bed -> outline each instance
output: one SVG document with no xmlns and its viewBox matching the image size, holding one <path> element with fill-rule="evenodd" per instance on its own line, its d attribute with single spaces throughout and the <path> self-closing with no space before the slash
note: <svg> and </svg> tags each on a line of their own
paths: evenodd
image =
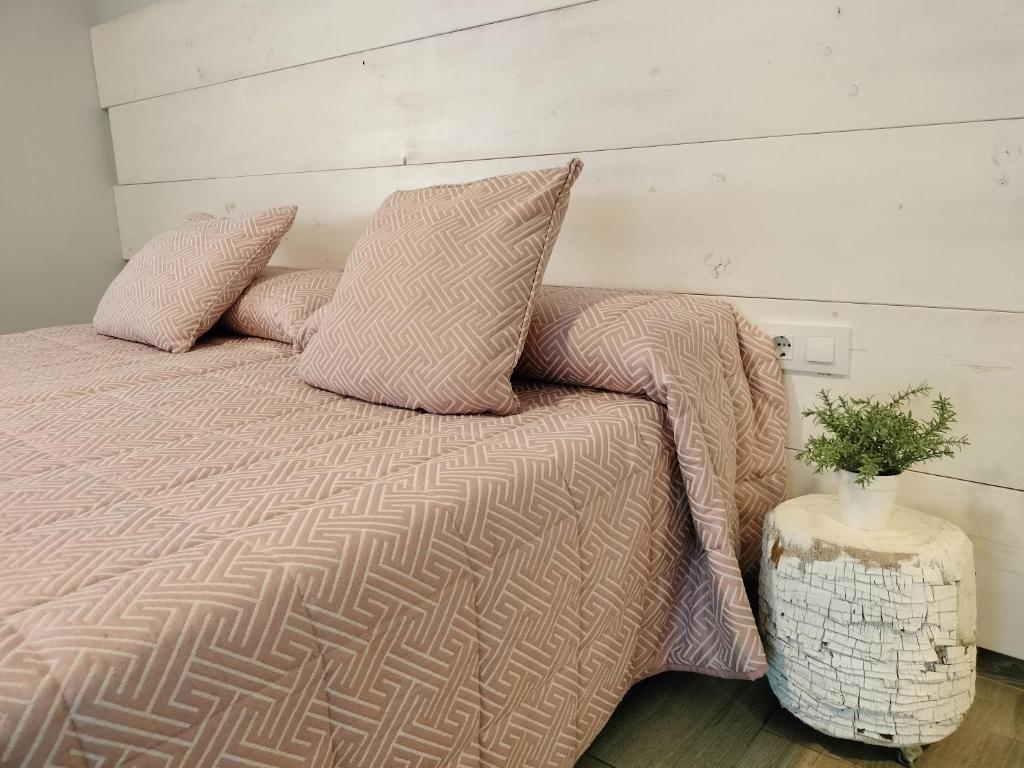
<svg viewBox="0 0 1024 768">
<path fill-rule="evenodd" d="M 582 753 L 628 688 L 639 679 L 672 668 L 740 678 L 763 674 L 764 658 L 740 575 L 755 558 L 762 514 L 782 497 L 785 402 L 770 344 L 722 301 L 546 288 L 539 299 L 516 389 L 523 406 L 515 416 L 441 416 L 361 402 L 309 387 L 296 374 L 293 348 L 273 341 L 213 333 L 188 353 L 177 355 L 98 335 L 86 324 L 0 336 L 0 766 L 569 766 Z"/>
</svg>

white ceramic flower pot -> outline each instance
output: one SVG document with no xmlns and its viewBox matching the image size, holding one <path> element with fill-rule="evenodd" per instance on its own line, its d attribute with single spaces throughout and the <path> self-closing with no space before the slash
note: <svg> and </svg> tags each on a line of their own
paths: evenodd
<svg viewBox="0 0 1024 768">
<path fill-rule="evenodd" d="M 900 475 L 878 476 L 865 488 L 856 483 L 857 474 L 845 471 L 839 471 L 839 505 L 840 521 L 848 527 L 863 530 L 881 530 L 888 527 L 897 493 Z"/>
</svg>

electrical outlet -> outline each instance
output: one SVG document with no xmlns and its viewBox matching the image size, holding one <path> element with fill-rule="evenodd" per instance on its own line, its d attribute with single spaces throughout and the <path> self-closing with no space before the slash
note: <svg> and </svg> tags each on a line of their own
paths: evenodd
<svg viewBox="0 0 1024 768">
<path fill-rule="evenodd" d="M 780 366 L 786 372 L 815 374 L 825 376 L 844 376 L 848 374 L 850 361 L 851 328 L 843 326 L 791 324 L 787 323 L 764 323 L 761 327 L 772 340 Z"/>
<path fill-rule="evenodd" d="M 773 339 L 777 356 L 781 360 L 790 360 L 793 356 L 793 337 L 781 334 L 775 336 Z"/>
</svg>

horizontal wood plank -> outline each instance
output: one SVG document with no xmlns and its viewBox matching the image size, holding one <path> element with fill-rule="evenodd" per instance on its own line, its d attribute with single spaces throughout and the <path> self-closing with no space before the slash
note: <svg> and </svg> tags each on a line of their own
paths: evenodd
<svg viewBox="0 0 1024 768">
<path fill-rule="evenodd" d="M 1016 608 L 1024 591 L 1024 491 L 1001 488 L 911 471 L 902 477 L 898 502 L 947 519 L 962 528 L 974 544 L 978 600 L 978 644 L 986 648 L 1024 659 L 1024 613 Z M 814 475 L 803 465 L 795 462 L 795 451 L 790 451 L 790 496 L 821 492 L 836 493 L 836 481 L 833 476 Z"/>
<path fill-rule="evenodd" d="M 999 280 L 963 256 L 975 238 L 957 203 L 973 150 L 959 156 L 955 147 L 982 147 L 1007 127 L 986 124 L 828 137 L 799 137 L 771 140 L 784 145 L 778 155 L 801 160 L 790 165 L 746 142 L 590 154 L 546 278 L 551 283 L 650 288 L 731 296 L 758 286 L 768 294 L 813 298 L 841 292 L 858 299 L 881 294 L 877 278 L 892 282 L 894 303 L 913 285 L 967 295 L 972 288 L 979 297 L 1002 286 L 1015 291 L 1024 278 L 1013 244 L 1024 238 L 1024 220 L 1014 210 L 1024 199 L 995 184 L 994 195 L 1007 197 L 1001 218 L 1020 229 L 997 250 L 1007 268 Z M 821 387 L 861 394 L 887 392 L 924 379 L 951 397 L 960 411 L 960 426 L 975 442 L 958 457 L 929 465 L 928 472 L 1024 490 L 1024 423 L 1014 398 L 1024 387 L 1024 314 L 768 298 L 733 298 L 743 312 L 757 323 L 847 324 L 854 328 L 851 377 L 834 379 L 787 373 L 790 396 L 790 446 L 801 446 L 811 426 L 798 415 Z M 517 168 L 554 163 L 555 159 L 536 159 L 346 171 L 119 187 L 116 191 L 125 255 L 130 255 L 150 237 L 197 209 L 227 214 L 290 201 L 299 205 L 299 217 L 273 261 L 283 264 L 340 268 L 379 202 L 395 188 L 445 181 L 461 181 Z M 880 201 L 869 193 L 888 173 L 885 160 L 874 177 L 863 168 L 842 178 L 835 166 L 805 162 L 816 150 L 788 144 L 869 143 L 854 149 L 859 157 L 920 155 L 922 173 L 934 155 L 945 158 L 914 198 L 892 189 L 888 200 Z M 944 272 L 931 268 L 933 258 L 950 266 Z M 828 178 L 841 188 L 825 193 Z"/>
<path fill-rule="evenodd" d="M 940 11 L 926 0 L 866 0 L 854 4 L 791 0 L 784 7 L 747 0 L 726 7 L 712 0 L 601 0 L 576 6 L 114 107 L 110 113 L 120 183 L 129 183 L 492 158 L 791 134 L 1024 116 L 1024 5 L 1014 0 L 945 4 Z M 996 178 L 1018 146 L 986 147 L 985 158 Z M 907 170 L 896 163 L 879 193 L 906 180 Z M 317 23 L 307 18 L 295 27 L 318 38 Z M 125 52 L 122 59 L 136 67 L 142 52 Z M 844 149 L 852 165 L 863 157 Z M 215 33 L 218 26 L 203 18 L 201 24 Z M 382 14 L 379 4 L 366 4 L 372 14 Z M 151 10 L 155 21 L 163 11 L 163 3 Z"/>
<path fill-rule="evenodd" d="M 801 411 L 812 405 L 820 389 L 857 395 L 886 394 L 925 380 L 951 398 L 959 416 L 955 429 L 972 437 L 972 444 L 952 459 L 935 460 L 919 468 L 933 474 L 1024 490 L 1024 463 L 1016 458 L 1024 454 L 1024 416 L 1018 404 L 1018 393 L 1024 391 L 1024 345 L 1016 341 L 1024 337 L 1024 314 L 851 304 L 731 298 L 743 314 L 763 327 L 776 322 L 850 326 L 853 338 L 850 376 L 830 377 L 788 372 L 784 375 L 789 401 L 789 447 L 798 448 L 817 430 L 810 419 L 801 417 Z M 928 397 L 918 402 L 914 410 L 922 417 L 928 413 Z"/>
<path fill-rule="evenodd" d="M 1024 120 L 848 133 L 588 153 L 548 275 L 552 282 L 676 290 L 724 295 L 1024 311 L 1024 261 L 1019 254 L 1024 231 Z M 122 186 L 116 190 L 122 238 L 126 255 L 192 210 L 239 211 L 287 202 L 300 205 L 298 220 L 279 257 L 285 263 L 340 266 L 380 202 L 393 190 L 559 164 L 567 158 L 560 156 Z M 992 160 L 1005 147 L 1012 148 L 1010 160 Z"/>
<path fill-rule="evenodd" d="M 392 0 L 388 2 L 339 2 L 335 0 L 166 0 L 92 28 L 92 43 L 100 103 L 105 107 L 214 84 L 312 62 L 571 5 L 581 0 Z"/>
<path fill-rule="evenodd" d="M 858 274 L 872 279 L 871 269 L 882 270 L 902 287 L 914 280 L 912 268 L 890 251 L 891 266 L 881 257 L 902 212 L 883 215 L 877 202 L 865 197 L 865 204 L 878 210 L 876 227 L 860 228 L 855 221 L 869 215 L 807 198 L 822 229 L 820 248 L 786 251 L 787 233 L 777 219 L 788 207 L 777 174 L 765 170 L 762 191 L 750 191 L 753 183 L 733 175 L 728 182 L 708 184 L 709 168 L 735 166 L 693 156 L 724 149 L 726 145 L 593 154 L 577 188 L 547 276 L 548 283 L 633 287 L 728 295 L 759 283 L 781 294 L 826 294 L 838 287 L 865 296 L 876 290 L 870 283 L 854 284 Z M 790 395 L 790 446 L 801 446 L 811 426 L 798 415 L 821 387 L 858 394 L 885 393 L 925 379 L 951 397 L 960 412 L 959 427 L 973 438 L 973 444 L 956 458 L 927 465 L 928 472 L 1024 490 L 1024 420 L 1015 398 L 1024 388 L 1024 313 L 919 308 L 882 305 L 732 297 L 742 311 L 756 323 L 848 324 L 854 331 L 850 377 L 835 379 L 795 373 L 785 375 Z M 125 252 L 130 255 L 150 237 L 196 209 L 227 214 L 285 202 L 299 204 L 298 219 L 273 261 L 295 266 L 340 268 L 379 202 L 395 188 L 445 180 L 457 181 L 522 166 L 525 160 L 496 163 L 430 166 L 119 187 L 116 194 Z M 954 214 L 952 206 L 926 205 L 919 199 L 907 234 L 933 226 L 952 240 L 942 227 Z M 828 256 L 828 232 L 843 229 L 864 237 L 862 258 Z M 988 274 L 949 251 L 949 263 L 962 265 L 951 288 L 984 290 Z M 941 233 L 920 247 L 920 283 L 933 277 L 927 260 L 946 245 Z M 716 244 L 731 241 L 718 261 L 707 261 Z M 720 197 L 730 183 L 742 188 L 738 195 Z M 937 186 L 940 173 L 931 189 L 941 198 L 947 193 Z M 966 127 L 941 129 L 960 134 Z M 817 136 L 787 142 L 824 140 Z M 847 272 L 843 264 L 861 264 Z"/>
</svg>

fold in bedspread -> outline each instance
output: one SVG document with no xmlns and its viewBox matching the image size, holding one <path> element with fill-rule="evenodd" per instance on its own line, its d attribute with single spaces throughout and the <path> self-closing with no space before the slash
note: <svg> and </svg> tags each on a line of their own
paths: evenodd
<svg viewBox="0 0 1024 768">
<path fill-rule="evenodd" d="M 674 667 L 722 675 L 758 677 L 767 669 L 757 629 L 743 586 L 741 569 L 755 567 L 760 553 L 761 523 L 766 512 L 782 500 L 786 484 L 784 456 L 787 402 L 771 341 L 722 300 L 687 295 L 614 291 L 573 287 L 546 287 L 539 296 L 519 371 L 541 380 L 643 394 L 666 407 L 687 498 L 700 542 L 701 585 L 711 590 L 701 620 L 715 629 L 701 633 L 703 645 L 673 659 Z"/>
<path fill-rule="evenodd" d="M 392 765 L 572 765 L 633 681 L 667 668 L 697 668 L 732 675 L 757 674 L 754 652 L 738 652 L 718 611 L 724 584 L 714 563 L 733 556 L 738 526 L 725 526 L 722 549 L 709 549 L 706 498 L 686 473 L 677 417 L 669 429 L 665 408 L 643 397 L 539 383 L 519 385 L 524 410 L 514 417 L 441 417 L 364 403 L 309 388 L 297 376 L 289 347 L 256 339 L 209 338 L 187 355 L 173 356 L 74 326 L 0 337 L 0 725 L 0 766 L 176 765 L 359 766 Z M 726 516 L 756 509 L 744 496 L 770 497 L 774 474 L 756 472 L 729 485 L 742 503 L 723 501 Z M 755 394 L 748 419 L 774 429 L 776 418 Z M 741 456 L 763 449 L 739 446 L 734 467 L 764 467 Z M 689 406 L 672 401 L 670 415 Z"/>
</svg>

